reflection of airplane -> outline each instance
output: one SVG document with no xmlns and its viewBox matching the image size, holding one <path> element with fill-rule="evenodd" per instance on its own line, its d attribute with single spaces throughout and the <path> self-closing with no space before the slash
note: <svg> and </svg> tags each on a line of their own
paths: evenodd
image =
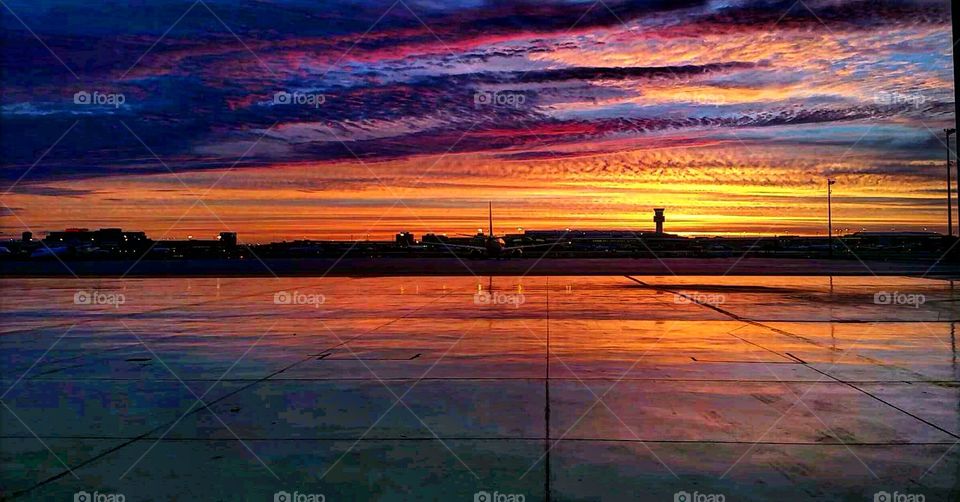
<svg viewBox="0 0 960 502">
<path fill-rule="evenodd" d="M 543 247 L 552 247 L 557 245 L 561 242 L 542 244 L 512 246 L 508 246 L 503 238 L 495 235 L 493 227 L 492 206 L 492 202 L 489 203 L 489 233 L 486 235 L 478 234 L 476 238 L 483 241 L 481 245 L 454 244 L 442 241 L 440 242 L 425 242 L 423 243 L 442 247 L 452 251 L 455 249 L 467 249 L 482 257 L 489 258 L 496 258 L 522 255 L 524 249 Z"/>
</svg>

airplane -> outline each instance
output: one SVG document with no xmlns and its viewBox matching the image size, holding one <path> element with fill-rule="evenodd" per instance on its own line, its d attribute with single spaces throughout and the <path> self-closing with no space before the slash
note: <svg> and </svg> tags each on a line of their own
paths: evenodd
<svg viewBox="0 0 960 502">
<path fill-rule="evenodd" d="M 483 237 L 483 245 L 475 245 L 453 244 L 446 242 L 423 242 L 423 244 L 439 246 L 449 249 L 453 248 L 470 249 L 473 254 L 482 258 L 497 258 L 515 256 L 521 256 L 524 249 L 543 247 L 552 247 L 561 243 L 561 240 L 554 243 L 514 246 L 508 246 L 503 237 L 499 237 L 494 233 L 492 211 L 492 202 L 489 202 L 489 233 Z M 479 234 L 476 238 L 482 238 Z"/>
</svg>

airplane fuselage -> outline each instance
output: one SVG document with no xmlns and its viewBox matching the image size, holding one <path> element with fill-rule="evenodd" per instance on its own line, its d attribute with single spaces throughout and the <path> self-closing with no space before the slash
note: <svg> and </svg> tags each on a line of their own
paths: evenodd
<svg viewBox="0 0 960 502">
<path fill-rule="evenodd" d="M 502 254 L 505 247 L 506 247 L 506 243 L 503 238 L 497 237 L 488 237 L 485 241 L 485 247 L 487 255 L 491 257 L 498 257 Z"/>
</svg>

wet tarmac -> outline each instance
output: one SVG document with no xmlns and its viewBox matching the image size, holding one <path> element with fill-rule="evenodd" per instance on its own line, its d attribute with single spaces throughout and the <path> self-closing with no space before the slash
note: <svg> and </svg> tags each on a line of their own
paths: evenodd
<svg viewBox="0 0 960 502">
<path fill-rule="evenodd" d="M 900 277 L 733 277 L 611 276 L 607 277 L 475 277 L 152 279 L 2 279 L 0 363 L 4 369 L 0 418 L 0 481 L 5 499 L 70 500 L 78 493 L 122 494 L 126 500 L 298 500 L 321 494 L 325 500 L 600 500 L 875 500 L 875 496 L 922 496 L 927 501 L 960 499 L 960 395 L 956 325 L 960 320 L 960 282 Z"/>
</svg>

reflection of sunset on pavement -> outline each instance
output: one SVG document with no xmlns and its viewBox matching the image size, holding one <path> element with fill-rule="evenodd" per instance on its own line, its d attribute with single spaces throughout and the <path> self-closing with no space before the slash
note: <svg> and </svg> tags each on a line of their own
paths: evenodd
<svg viewBox="0 0 960 502">
<path fill-rule="evenodd" d="M 526 495 L 524 500 L 672 500 L 678 490 L 725 494 L 725 500 L 870 500 L 874 492 L 888 486 L 925 494 L 928 500 L 956 500 L 958 409 L 955 291 L 946 280 L 898 277 L 569 277 L 469 277 L 277 278 L 0 279 L 0 286 L 20 292 L 7 298 L 4 309 L 17 324 L 0 326 L 5 339 L 0 354 L 19 373 L 43 350 L 50 352 L 3 400 L 23 421 L 2 413 L 3 437 L 5 486 L 31 500 L 67 500 L 78 482 L 53 461 L 34 467 L 51 449 L 74 463 L 96 458 L 75 470 L 104 491 L 124 492 L 129 500 L 269 500 L 276 486 L 271 470 L 288 485 L 328 493 L 328 500 L 391 500 L 396 492 L 428 500 L 470 500 L 478 485 Z M 76 305 L 64 284 L 108 294 L 125 293 L 123 306 Z M 919 307 L 874 300 L 879 291 L 911 292 L 927 300 Z M 321 305 L 277 299 L 278 291 L 325 298 Z M 476 301 L 477 292 L 526 298 L 522 303 Z M 76 327 L 54 347 L 48 346 L 71 324 Z M 186 387 L 205 397 L 201 408 Z M 49 482 L 42 477 L 61 472 L 66 474 Z M 675 301 L 679 292 L 696 301 Z M 25 432 L 27 423 L 43 442 Z"/>
</svg>

